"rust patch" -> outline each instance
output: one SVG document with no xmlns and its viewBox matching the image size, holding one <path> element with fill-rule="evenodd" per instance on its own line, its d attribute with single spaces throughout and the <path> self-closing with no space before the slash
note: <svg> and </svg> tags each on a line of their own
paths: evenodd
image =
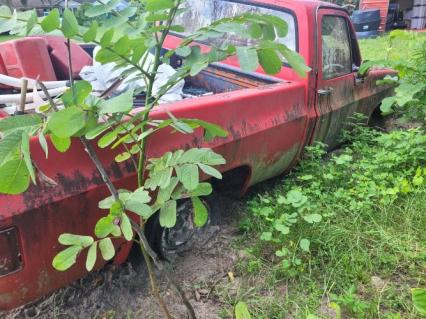
<svg viewBox="0 0 426 319">
<path fill-rule="evenodd" d="M 273 159 L 265 162 L 257 162 L 253 164 L 252 169 L 252 174 L 250 182 L 250 185 L 260 182 L 279 175 L 283 173 L 295 159 L 298 153 L 300 148 L 300 144 L 294 144 L 290 149 L 285 152 L 277 154 Z"/>
</svg>

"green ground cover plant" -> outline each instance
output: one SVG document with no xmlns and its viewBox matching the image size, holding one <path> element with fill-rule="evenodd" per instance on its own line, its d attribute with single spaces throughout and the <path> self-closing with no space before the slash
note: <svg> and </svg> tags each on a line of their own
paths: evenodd
<svg viewBox="0 0 426 319">
<path fill-rule="evenodd" d="M 426 121 L 426 38 L 424 34 L 399 30 L 394 30 L 385 37 L 381 37 L 376 40 L 364 40 L 363 44 L 368 48 L 366 56 L 370 57 L 371 54 L 376 54 L 371 59 L 364 62 L 360 69 L 361 74 L 365 73 L 369 68 L 379 66 L 388 66 L 399 72 L 394 76 L 388 76 L 381 82 L 386 83 L 394 83 L 396 86 L 394 96 L 384 99 L 381 106 L 381 111 L 386 114 L 397 114 L 401 123 L 412 121 L 416 121 L 424 124 Z M 377 41 L 377 47 L 373 49 L 373 45 L 376 45 L 373 41 Z"/>
<path fill-rule="evenodd" d="M 254 318 L 285 318 L 291 315 L 297 318 L 397 318 L 418 318 L 419 314 L 412 305 L 410 287 L 424 286 L 426 282 L 425 262 L 426 258 L 426 220 L 423 215 L 426 204 L 426 136 L 421 129 L 401 130 L 385 133 L 357 124 L 352 132 L 345 135 L 350 144 L 328 156 L 321 145 L 310 147 L 301 165 L 272 189 L 254 196 L 248 203 L 249 215 L 241 222 L 240 227 L 244 234 L 240 244 L 244 247 L 248 257 L 239 263 L 237 274 L 248 277 L 247 287 L 256 287 L 244 295 Z M 243 297 L 225 294 L 221 296 L 230 303 Z"/>
<path fill-rule="evenodd" d="M 392 105 L 393 117 L 401 122 L 416 121 L 417 129 L 381 131 L 355 123 L 352 133 L 345 133 L 343 148 L 327 155 L 322 144 L 311 146 L 298 168 L 289 175 L 277 180 L 273 186 L 267 185 L 246 203 L 249 214 L 240 224 L 242 236 L 235 244 L 235 249 L 243 252 L 234 275 L 242 278 L 239 289 L 233 289 L 229 285 L 217 290 L 219 297 L 225 304 L 234 305 L 242 299 L 246 302 L 252 316 L 256 318 L 301 318 L 305 319 L 332 318 L 421 318 L 425 316 L 426 256 L 426 183 L 426 163 L 424 123 L 424 89 L 408 92 L 406 104 L 399 105 L 397 99 Z M 370 65 L 384 65 L 393 67 L 400 73 L 395 83 L 400 86 L 409 85 L 420 87 L 424 85 L 425 46 L 426 34 L 397 31 L 376 39 L 360 40 L 363 59 L 373 61 Z M 223 307 L 222 317 L 230 316 L 231 307 Z M 400 98 L 407 90 L 402 87 L 397 93 L 396 99 Z M 383 109 L 389 114 L 391 110 Z"/>
</svg>

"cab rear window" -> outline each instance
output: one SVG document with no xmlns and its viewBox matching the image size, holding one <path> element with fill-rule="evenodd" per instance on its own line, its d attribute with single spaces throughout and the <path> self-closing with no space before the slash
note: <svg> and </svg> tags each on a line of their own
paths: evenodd
<svg viewBox="0 0 426 319">
<path fill-rule="evenodd" d="M 297 28 L 295 18 L 291 13 L 261 6 L 247 2 L 243 3 L 239 1 L 215 0 L 187 0 L 187 10 L 176 18 L 175 24 L 181 25 L 185 27 L 185 31 L 182 35 L 188 35 L 194 32 L 200 28 L 204 27 L 220 19 L 233 17 L 244 13 L 276 15 L 287 22 L 289 31 L 286 37 L 278 40 L 292 50 L 297 51 Z M 224 43 L 230 43 L 239 46 L 253 45 L 253 40 L 242 38 L 232 34 L 219 38 L 212 38 L 202 42 L 209 44 L 214 44 L 218 46 Z"/>
</svg>

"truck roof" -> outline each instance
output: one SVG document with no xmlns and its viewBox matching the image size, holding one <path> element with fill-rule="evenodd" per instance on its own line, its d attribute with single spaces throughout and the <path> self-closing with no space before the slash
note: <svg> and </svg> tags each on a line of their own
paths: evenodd
<svg viewBox="0 0 426 319">
<path fill-rule="evenodd" d="M 335 4 L 323 1 L 313 0 L 260 0 L 259 2 L 270 4 L 272 5 L 285 6 L 289 5 L 292 6 L 299 4 L 305 6 L 303 7 L 308 7 L 313 10 L 321 6 L 324 6 L 338 8 L 342 9 L 341 7 Z"/>
</svg>

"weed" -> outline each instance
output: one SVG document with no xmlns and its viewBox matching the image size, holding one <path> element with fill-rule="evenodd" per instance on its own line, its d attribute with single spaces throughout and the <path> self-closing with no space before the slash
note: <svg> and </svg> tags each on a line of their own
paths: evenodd
<svg viewBox="0 0 426 319">
<path fill-rule="evenodd" d="M 417 318 L 411 302 L 410 287 L 424 286 L 426 282 L 425 264 L 426 260 L 426 221 L 424 214 L 426 207 L 426 135 L 419 129 L 395 131 L 384 133 L 356 124 L 353 130 L 345 136 L 350 142 L 346 147 L 326 157 L 323 145 L 312 146 L 297 169 L 285 178 L 280 185 L 253 197 L 248 203 L 249 215 L 240 223 L 240 229 L 245 233 L 240 244 L 245 246 L 248 257 L 240 261 L 235 271 L 237 277 L 245 278 L 238 289 L 223 287 L 216 292 L 222 301 L 234 305 L 237 300 L 246 300 L 254 318 L 281 318 L 292 317 L 305 319 L 308 315 L 323 318 L 337 318 L 340 311 L 343 318 Z"/>
</svg>

